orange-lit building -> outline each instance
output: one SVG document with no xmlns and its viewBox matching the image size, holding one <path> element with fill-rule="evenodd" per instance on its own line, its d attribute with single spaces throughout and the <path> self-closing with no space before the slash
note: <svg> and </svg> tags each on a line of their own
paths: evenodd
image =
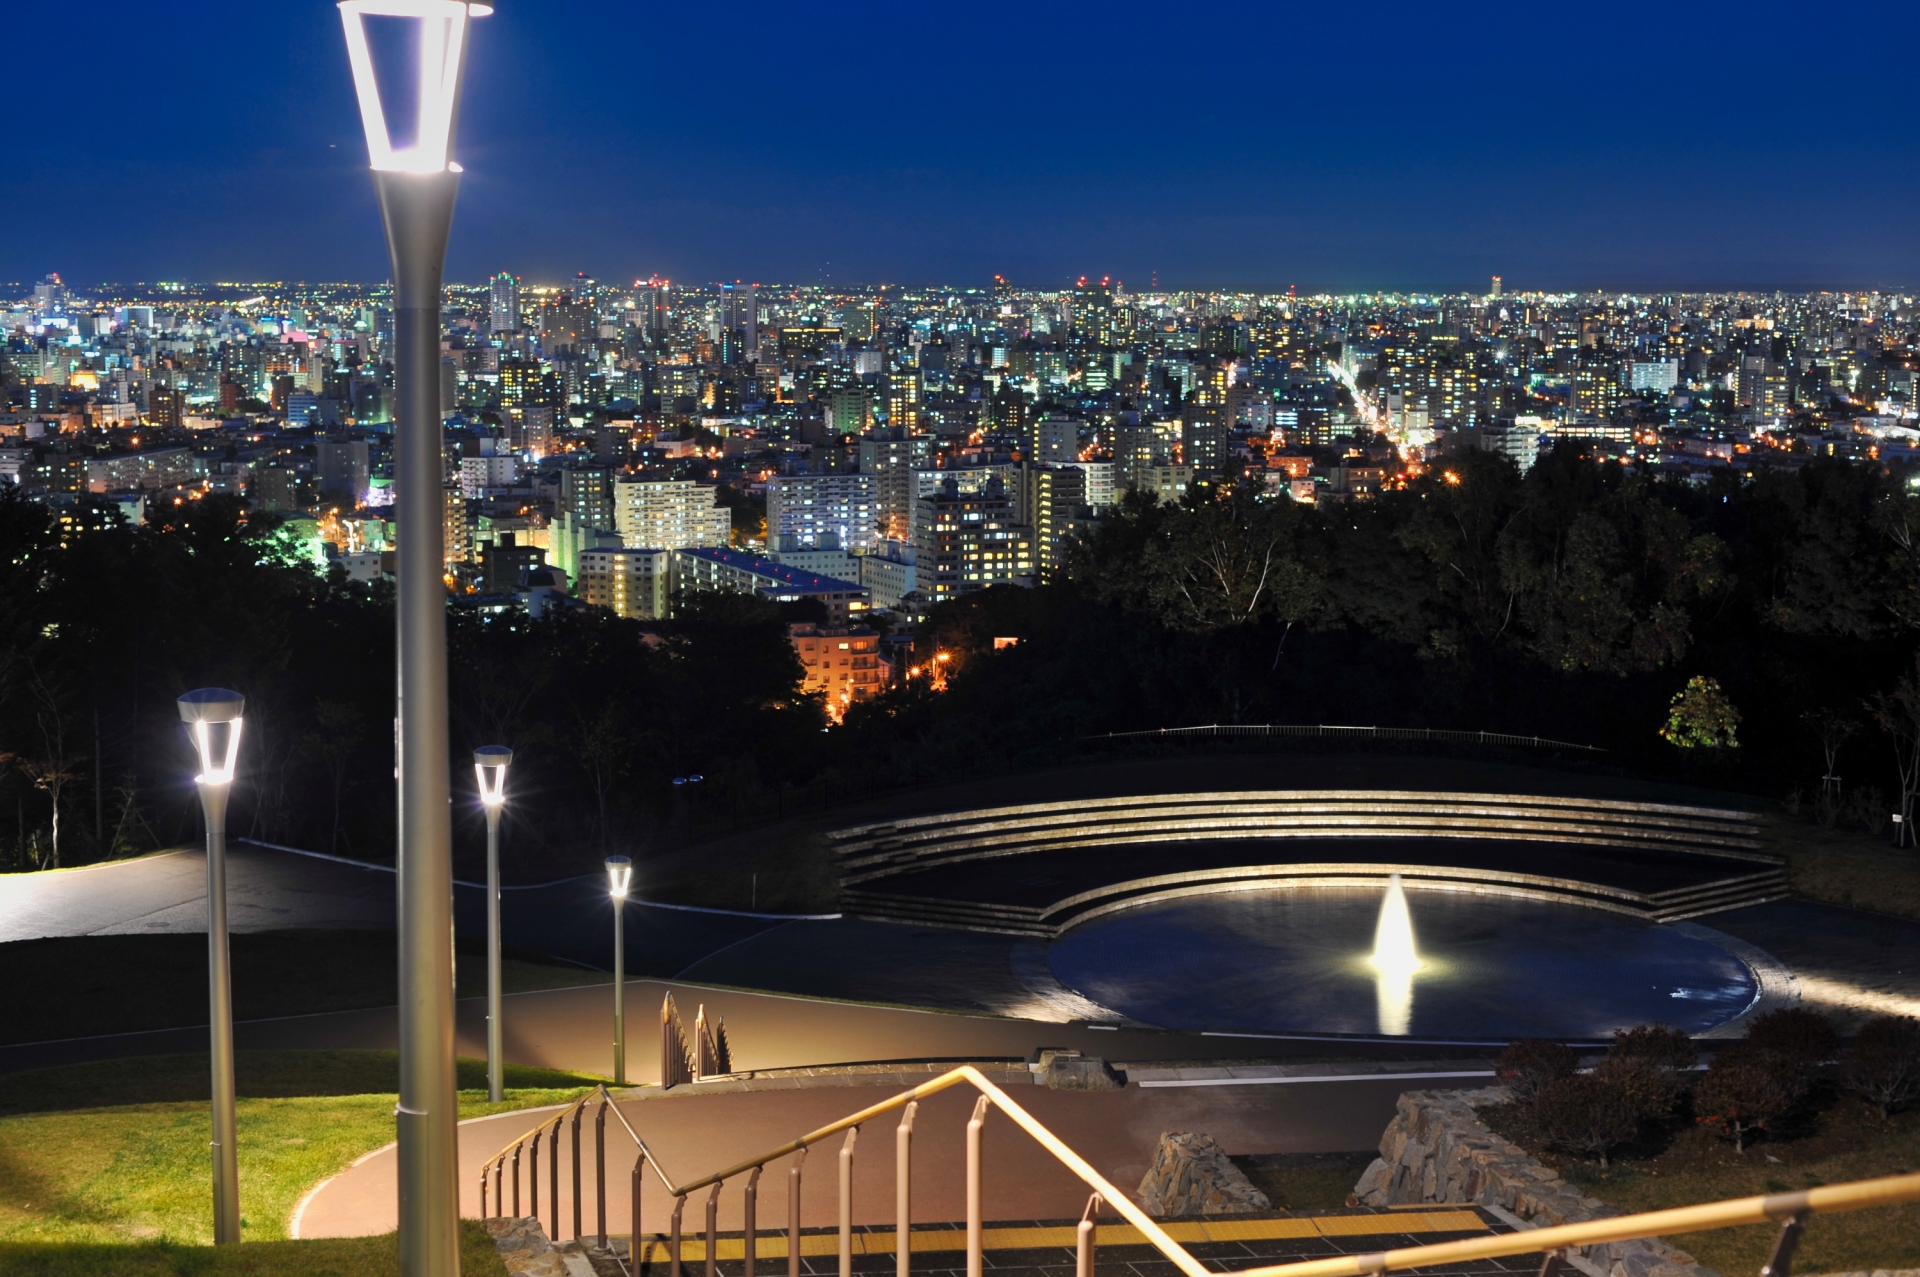
<svg viewBox="0 0 1920 1277">
<path fill-rule="evenodd" d="M 886 663 L 879 653 L 880 634 L 864 627 L 823 627 L 810 623 L 789 625 L 789 637 L 805 669 L 804 692 L 824 695 L 829 713 L 837 722 L 848 703 L 875 695 L 887 685 Z"/>
</svg>

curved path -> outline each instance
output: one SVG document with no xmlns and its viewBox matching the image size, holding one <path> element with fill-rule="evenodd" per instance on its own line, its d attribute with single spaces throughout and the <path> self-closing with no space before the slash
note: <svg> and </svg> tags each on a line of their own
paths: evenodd
<svg viewBox="0 0 1920 1277">
<path fill-rule="evenodd" d="M 1407 1082 L 1389 1077 L 1306 1085 L 1142 1089 L 1092 1093 L 1007 1085 L 1013 1097 L 1114 1183 L 1130 1192 L 1143 1176 L 1162 1132 L 1201 1129 L 1215 1136 L 1230 1154 L 1359 1151 L 1376 1145 Z M 690 1087 L 619 1104 L 668 1171 L 682 1182 L 738 1162 L 857 1110 L 892 1092 L 875 1087 L 836 1086 L 707 1094 Z M 1078 1215 L 1088 1191 L 1002 1114 L 987 1120 L 984 1141 L 985 1216 L 993 1220 L 1059 1219 Z M 913 1213 L 924 1221 L 964 1219 L 964 1130 L 977 1093 L 962 1085 L 923 1100 L 914 1127 Z M 317 1187 L 295 1213 L 294 1236 L 313 1237 L 377 1234 L 396 1228 L 396 1159 L 390 1145 Z M 893 1221 L 896 1116 L 884 1117 L 860 1133 L 855 1152 L 855 1223 L 876 1225 Z M 460 1202 L 463 1215 L 479 1215 L 479 1171 L 489 1158 L 556 1108 L 474 1119 L 460 1125 Z M 824 1226 L 837 1222 L 836 1138 L 809 1154 L 803 1173 L 803 1225 Z M 623 1235 L 630 1231 L 629 1182 L 636 1149 L 617 1121 L 608 1119 L 608 1232 Z M 787 1158 L 768 1166 L 761 1188 L 760 1227 L 784 1227 Z M 673 1203 L 649 1175 L 641 1200 L 644 1232 L 663 1231 Z M 583 1122 L 583 1228 L 595 1231 L 592 1117 Z M 572 1236 L 571 1136 L 562 1132 L 561 1233 Z M 721 1230 L 743 1228 L 740 1185 L 729 1183 L 720 1194 Z M 703 1227 L 705 1192 L 690 1197 L 683 1224 L 690 1236 Z M 543 1142 L 540 1191 L 542 1220 L 551 1219 L 547 1151 Z M 1485 1084 L 1482 1078 L 1457 1083 L 1421 1081 L 1420 1086 Z"/>
</svg>

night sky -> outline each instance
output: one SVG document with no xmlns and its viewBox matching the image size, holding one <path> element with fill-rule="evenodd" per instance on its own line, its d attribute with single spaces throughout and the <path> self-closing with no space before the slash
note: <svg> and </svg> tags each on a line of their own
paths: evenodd
<svg viewBox="0 0 1920 1277">
<path fill-rule="evenodd" d="M 1185 288 L 1483 290 L 1494 272 L 1512 289 L 1913 288 L 1920 285 L 1920 144 L 1914 139 L 1920 12 L 1913 4 L 1646 3 L 1578 4 L 1183 4 L 1034 0 L 1013 4 L 618 3 L 613 0 L 497 0 L 497 14 L 476 24 L 459 153 L 466 170 L 448 275 L 472 281 L 500 268 L 553 283 L 582 270 L 618 283 L 656 272 L 680 281 L 983 283 L 997 272 L 1026 287 L 1057 287 L 1084 273 Z M 297 279 L 383 279 L 387 270 L 337 13 L 326 0 L 99 1 L 8 6 L 11 100 L 0 212 L 0 280 Z"/>
</svg>

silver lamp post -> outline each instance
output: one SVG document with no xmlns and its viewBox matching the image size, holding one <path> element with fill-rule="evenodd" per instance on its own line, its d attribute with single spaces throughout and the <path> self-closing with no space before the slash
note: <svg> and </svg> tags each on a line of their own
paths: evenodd
<svg viewBox="0 0 1920 1277">
<path fill-rule="evenodd" d="M 613 1084 L 625 1087 L 624 987 L 625 983 L 624 944 L 624 905 L 630 886 L 632 874 L 632 860 L 624 856 L 611 856 L 605 860 L 614 912 L 614 1053 Z"/>
<path fill-rule="evenodd" d="M 506 771 L 512 760 L 512 750 L 501 746 L 489 746 L 475 750 L 474 761 L 479 794 L 487 820 L 487 948 L 488 974 L 487 1035 L 487 1070 L 490 1101 L 497 1103 L 503 1100 L 503 1082 L 499 830 Z"/>
<path fill-rule="evenodd" d="M 242 730 L 244 699 L 238 692 L 207 687 L 179 697 L 177 706 L 197 749 L 201 770 L 196 777 L 206 827 L 212 1132 L 211 1151 L 215 1244 L 234 1244 L 242 1240 L 238 1182 L 231 988 L 225 873 L 225 819 Z"/>
<path fill-rule="evenodd" d="M 345 36 L 392 264 L 396 340 L 395 489 L 400 523 L 396 578 L 398 673 L 398 777 L 399 1101 L 397 1106 L 399 1259 L 402 1277 L 457 1277 L 459 1264 L 450 801 L 445 618 L 442 434 L 439 397 L 439 314 L 444 258 L 461 169 L 451 158 L 469 20 L 491 12 L 491 5 L 450 0 L 340 0 Z M 403 145 L 390 133 L 375 62 L 368 19 L 382 20 L 375 32 L 411 34 L 414 44 L 393 78 L 409 84 L 417 109 Z"/>
</svg>

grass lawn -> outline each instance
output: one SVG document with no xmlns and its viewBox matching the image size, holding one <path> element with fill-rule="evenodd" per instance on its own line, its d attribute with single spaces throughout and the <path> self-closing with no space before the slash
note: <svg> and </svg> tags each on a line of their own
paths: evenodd
<svg viewBox="0 0 1920 1277">
<path fill-rule="evenodd" d="M 0 944 L 0 986 L 8 990 L 8 1014 L 0 1023 L 0 1044 L 199 1025 L 207 1023 L 207 953 L 204 933 L 45 938 Z M 389 1006 L 397 1002 L 397 944 L 393 931 L 291 930 L 236 934 L 231 939 L 235 1020 L 244 1020 Z M 586 969 L 504 958 L 503 989 L 510 993 L 610 982 L 611 976 Z M 458 954 L 456 992 L 459 997 L 485 996 L 484 953 Z"/>
<path fill-rule="evenodd" d="M 8 1075 L 0 1121 L 0 1242 L 121 1243 L 153 1240 L 191 1245 L 210 1243 L 208 1068 L 204 1054 L 115 1061 Z M 243 1238 L 265 1242 L 284 1239 L 293 1208 L 310 1186 L 392 1139 L 397 1059 L 392 1051 L 240 1052 L 237 1063 L 239 1147 Z M 483 1061 L 461 1060 L 461 1118 L 570 1100 L 590 1087 L 596 1079 L 556 1071 L 508 1067 L 506 1101 L 496 1106 L 485 1101 Z M 0 1272 L 18 1272 L 0 1254 Z M 122 1102 L 91 1108 L 104 1098 Z"/>
<path fill-rule="evenodd" d="M 1789 876 L 1794 893 L 1804 898 L 1912 918 L 1920 918 L 1920 851 L 1893 848 L 1887 839 L 1844 827 L 1827 828 L 1809 819 L 1769 811 L 1756 822 L 1764 850 L 1787 857 Z"/>
<path fill-rule="evenodd" d="M 1743 1155 L 1702 1127 L 1686 1127 L 1664 1148 L 1638 1150 L 1639 1156 L 1617 1155 L 1611 1168 L 1603 1171 L 1595 1164 L 1549 1154 L 1540 1158 L 1583 1191 L 1629 1213 L 1878 1177 L 1920 1170 L 1920 1110 L 1901 1113 L 1883 1127 L 1876 1113 L 1854 1097 L 1827 1096 L 1817 1103 L 1817 1119 L 1750 1144 Z M 1806 1274 L 1920 1267 L 1920 1204 L 1813 1217 L 1808 1226 L 1792 1267 Z M 1766 1224 L 1669 1238 L 1704 1264 L 1725 1274 L 1756 1273 L 1766 1260 L 1778 1227 Z M 1490 1126 L 1540 1155 L 1520 1114 L 1510 1107 L 1480 1110 Z"/>
<path fill-rule="evenodd" d="M 96 1243 L 0 1243 L 0 1271 L 11 1277 L 386 1277 L 399 1275 L 396 1234 L 368 1238 L 250 1242 L 223 1248 L 184 1246 L 167 1242 L 112 1245 Z M 506 1277 L 507 1271 L 484 1228 L 478 1221 L 461 1221 L 461 1271 L 464 1277 Z"/>
</svg>

